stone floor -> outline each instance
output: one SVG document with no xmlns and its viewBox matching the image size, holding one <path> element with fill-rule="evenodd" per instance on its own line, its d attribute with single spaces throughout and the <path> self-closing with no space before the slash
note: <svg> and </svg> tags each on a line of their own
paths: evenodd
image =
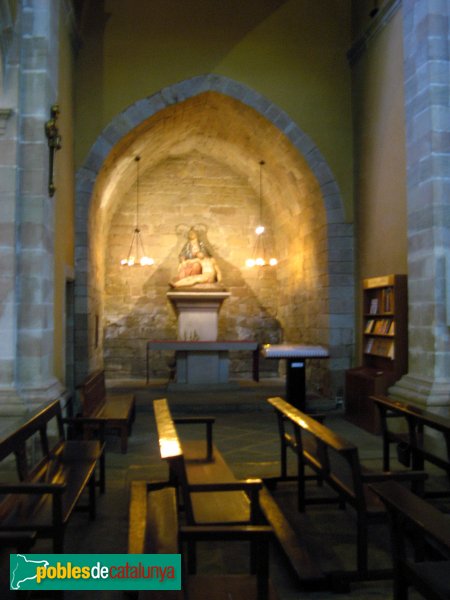
<svg viewBox="0 0 450 600">
<path fill-rule="evenodd" d="M 137 417 L 126 456 L 120 453 L 119 438 L 111 436 L 107 441 L 107 493 L 99 498 L 97 519 L 90 523 L 84 513 L 77 513 L 67 528 L 66 553 L 126 553 L 127 547 L 129 487 L 132 480 L 155 480 L 167 478 L 167 471 L 159 456 L 151 400 L 160 397 L 168 397 L 174 413 L 200 412 L 215 415 L 215 442 L 238 477 L 264 477 L 278 474 L 279 448 L 275 415 L 264 399 L 270 396 L 284 394 L 283 381 L 275 379 L 259 383 L 241 382 L 238 389 L 227 392 L 186 394 L 168 393 L 163 382 L 153 382 L 149 387 L 139 386 L 135 389 L 137 396 Z M 328 557 L 328 550 L 331 546 L 342 564 L 354 565 L 354 521 L 351 512 L 331 508 L 309 507 L 308 511 L 309 535 L 317 553 Z M 368 465 L 377 468 L 381 467 L 381 439 L 346 422 L 341 409 L 337 409 L 325 401 L 320 408 L 328 411 L 326 424 L 359 446 L 362 460 Z M 271 576 L 281 600 L 323 600 L 335 596 L 332 592 L 302 592 L 284 564 L 283 557 L 275 547 L 271 553 Z M 392 599 L 391 581 L 352 583 L 351 593 L 338 595 L 343 599 Z M 221 571 L 228 560 L 221 547 L 209 546 L 203 549 L 208 572 Z M 370 555 L 374 568 L 390 562 L 386 530 L 381 536 L 381 549 L 376 539 Z M 96 600 L 115 600 L 123 597 L 121 592 L 95 592 Z M 66 592 L 65 597 L 74 600 L 93 597 L 93 592 Z M 46 542 L 39 542 L 33 552 L 46 552 Z M 288 493 L 288 503 L 296 496 Z M 411 593 L 411 599 L 419 598 Z"/>
</svg>

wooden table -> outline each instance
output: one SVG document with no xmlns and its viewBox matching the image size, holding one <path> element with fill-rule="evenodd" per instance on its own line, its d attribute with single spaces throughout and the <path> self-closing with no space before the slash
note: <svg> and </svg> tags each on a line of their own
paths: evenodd
<svg viewBox="0 0 450 600">
<path fill-rule="evenodd" d="M 286 359 L 286 401 L 305 413 L 306 409 L 306 392 L 305 363 L 306 359 L 310 359 L 329 358 L 329 353 L 327 349 L 321 346 L 310 345 L 306 344 L 265 344 L 261 351 L 262 357 L 270 359 Z"/>
</svg>

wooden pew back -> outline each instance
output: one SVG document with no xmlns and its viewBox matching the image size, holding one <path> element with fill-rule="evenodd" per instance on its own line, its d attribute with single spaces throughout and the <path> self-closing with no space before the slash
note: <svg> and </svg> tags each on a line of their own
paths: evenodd
<svg viewBox="0 0 450 600">
<path fill-rule="evenodd" d="M 416 406 L 384 396 L 373 396 L 372 399 L 379 410 L 383 443 L 383 465 L 385 470 L 389 470 L 390 464 L 390 444 L 403 444 L 406 450 L 411 456 L 410 462 L 412 469 L 423 469 L 427 461 L 445 471 L 450 480 L 450 419 L 441 416 Z M 390 423 L 401 421 L 405 423 L 406 434 L 391 430 Z M 432 497 L 441 497 L 450 496 L 450 488 L 426 494 Z"/>
<path fill-rule="evenodd" d="M 182 553 L 182 558 L 186 543 L 189 552 L 190 543 L 214 541 L 249 541 L 255 545 L 256 549 L 255 575 L 202 575 L 188 576 L 184 571 L 182 579 L 182 591 L 148 591 L 139 593 L 139 599 L 148 598 L 152 600 L 181 600 L 187 598 L 191 600 L 219 600 L 233 598 L 247 598 L 247 600 L 276 600 L 277 596 L 269 581 L 269 545 L 273 530 L 268 526 L 180 526 L 177 511 L 176 493 L 174 487 L 163 487 L 156 489 L 154 484 L 143 481 L 133 481 L 131 489 L 129 544 L 129 553 Z"/>
<path fill-rule="evenodd" d="M 14 482 L 12 473 L 9 481 L 0 483 L 0 531 L 13 531 L 36 530 L 40 536 L 53 538 L 54 552 L 62 552 L 65 526 L 85 489 L 89 489 L 89 513 L 91 518 L 95 517 L 96 504 L 95 499 L 95 471 L 97 463 L 103 456 L 104 445 L 97 441 L 66 441 L 60 403 L 56 400 L 43 408 L 17 429 L 5 437 L 0 443 L 0 460 L 5 460 L 14 454 L 16 461 L 16 476 Z"/>
<path fill-rule="evenodd" d="M 433 600 L 448 600 L 450 596 L 450 520 L 434 507 L 395 482 L 383 482 L 371 486 L 387 507 L 390 519 L 394 573 L 394 600 L 400 600 L 408 597 L 408 587 L 413 586 L 426 598 Z"/>
<path fill-rule="evenodd" d="M 302 447 L 301 439 L 305 433 L 315 438 L 315 448 L 314 461 L 310 461 L 304 451 L 302 455 L 304 460 L 314 468 L 320 476 L 336 493 L 340 501 L 350 504 L 355 510 L 357 514 L 357 571 L 359 576 L 368 576 L 368 536 L 367 529 L 369 521 L 382 519 L 385 512 L 383 505 L 369 488 L 368 483 L 394 477 L 407 481 L 423 481 L 426 475 L 422 472 L 411 471 L 400 473 L 370 473 L 362 468 L 357 447 L 335 432 L 289 404 L 280 398 L 269 398 L 268 402 L 287 419 L 292 422 L 297 431 L 297 446 Z M 299 494 L 306 495 L 304 481 L 298 483 Z M 323 499 L 315 499 L 315 503 L 319 503 Z M 305 498 L 303 506 L 307 503 Z"/>
<path fill-rule="evenodd" d="M 238 524 L 259 522 L 261 515 L 259 507 L 259 491 L 262 487 L 261 480 L 237 480 L 217 448 L 213 445 L 211 425 L 214 419 L 210 417 L 187 417 L 173 419 L 166 399 L 157 399 L 153 403 L 158 434 L 161 457 L 169 463 L 170 482 L 180 486 L 183 498 L 188 524 Z M 185 442 L 181 443 L 175 424 L 206 424 L 207 432 L 205 439 Z"/>
<path fill-rule="evenodd" d="M 106 398 L 106 392 L 104 370 L 97 370 L 91 374 L 85 379 L 80 387 L 81 393 L 82 412 L 83 416 L 95 416 L 99 414 L 105 406 Z"/>
<path fill-rule="evenodd" d="M 0 462 L 8 456 L 14 454 L 16 459 L 18 476 L 20 481 L 37 481 L 42 480 L 52 457 L 58 454 L 65 441 L 65 437 L 60 402 L 56 400 L 37 413 L 20 427 L 3 439 L 0 443 Z M 52 434 L 49 434 L 49 428 L 53 423 Z M 39 456 L 38 460 L 32 460 Z"/>
</svg>

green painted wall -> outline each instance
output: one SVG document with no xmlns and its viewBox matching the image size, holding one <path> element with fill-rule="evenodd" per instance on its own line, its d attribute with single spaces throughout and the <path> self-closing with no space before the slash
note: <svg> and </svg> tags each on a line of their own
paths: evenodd
<svg viewBox="0 0 450 600">
<path fill-rule="evenodd" d="M 92 3 L 83 28 L 83 45 L 78 55 L 76 74 L 76 163 L 81 165 L 96 138 L 111 119 L 136 100 L 154 94 L 164 87 L 189 78 L 207 73 L 221 74 L 255 89 L 288 113 L 301 129 L 310 136 L 325 157 L 340 186 L 350 220 L 352 216 L 353 182 L 350 73 L 345 55 L 351 43 L 351 0 L 256 0 L 217 2 L 209 0 L 154 0 L 147 2 L 140 0 L 107 0 Z"/>
</svg>

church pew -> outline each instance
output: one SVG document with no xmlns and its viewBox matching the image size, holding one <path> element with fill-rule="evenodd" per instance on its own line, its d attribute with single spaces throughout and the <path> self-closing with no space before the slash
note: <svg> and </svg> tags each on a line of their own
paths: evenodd
<svg viewBox="0 0 450 600">
<path fill-rule="evenodd" d="M 450 596 L 450 519 L 423 499 L 418 497 L 402 486 L 394 482 L 385 482 L 372 485 L 372 490 L 381 498 L 389 513 L 394 574 L 394 600 L 408 600 L 408 587 L 415 587 L 427 600 L 448 600 Z"/>
</svg>

